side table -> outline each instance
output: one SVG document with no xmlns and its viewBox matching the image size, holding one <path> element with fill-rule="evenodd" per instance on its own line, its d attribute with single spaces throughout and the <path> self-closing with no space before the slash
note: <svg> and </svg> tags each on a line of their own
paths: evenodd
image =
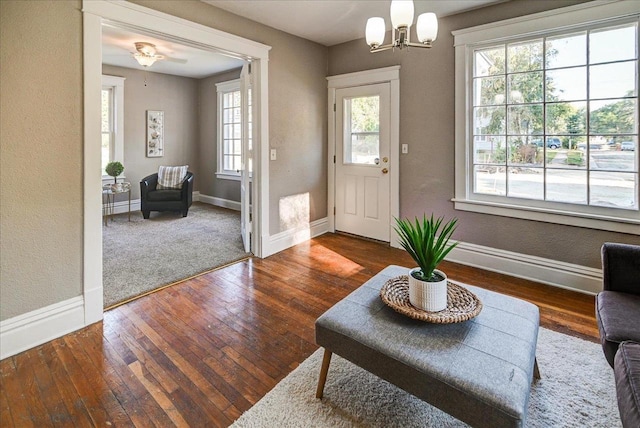
<svg viewBox="0 0 640 428">
<path fill-rule="evenodd" d="M 128 221 L 130 221 L 131 211 L 131 183 L 127 182 L 121 182 L 123 183 L 111 184 L 104 184 L 102 188 L 103 204 L 103 217 L 105 226 L 108 226 L 108 219 L 113 217 L 115 210 L 115 199 L 118 194 L 128 193 Z"/>
</svg>

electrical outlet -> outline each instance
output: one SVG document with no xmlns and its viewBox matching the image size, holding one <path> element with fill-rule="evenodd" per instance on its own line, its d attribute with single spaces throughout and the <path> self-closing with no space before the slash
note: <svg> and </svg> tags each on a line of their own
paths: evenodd
<svg viewBox="0 0 640 428">
<path fill-rule="evenodd" d="M 271 161 L 275 161 L 277 158 L 277 154 L 276 149 L 271 149 L 270 152 L 270 159 Z"/>
<path fill-rule="evenodd" d="M 408 144 L 402 144 L 401 147 L 402 154 L 408 154 L 409 150 L 408 149 Z"/>
</svg>

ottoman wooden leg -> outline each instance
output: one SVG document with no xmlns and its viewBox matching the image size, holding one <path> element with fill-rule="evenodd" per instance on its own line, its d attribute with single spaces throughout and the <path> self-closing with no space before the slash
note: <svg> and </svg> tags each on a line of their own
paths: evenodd
<svg viewBox="0 0 640 428">
<path fill-rule="evenodd" d="M 326 349 L 325 348 L 318 384 L 316 394 L 316 398 L 323 398 L 323 392 L 327 376 L 331 358 L 332 352 Z"/>
<path fill-rule="evenodd" d="M 537 361 L 537 358 L 535 358 L 534 361 L 534 368 L 533 375 L 534 381 L 541 379 L 541 377 Z"/>
</svg>

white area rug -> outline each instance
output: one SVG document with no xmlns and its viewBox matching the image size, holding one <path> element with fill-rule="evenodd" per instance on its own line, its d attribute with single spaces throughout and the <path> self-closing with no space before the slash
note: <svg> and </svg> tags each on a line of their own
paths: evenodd
<svg viewBox="0 0 640 428">
<path fill-rule="evenodd" d="M 305 361 L 263 398 L 237 420 L 233 427 L 456 427 L 463 427 L 467 425 L 396 387 L 335 355 L 332 359 L 322 401 L 314 398 L 322 357 L 321 348 Z M 527 427 L 621 427 L 616 401 L 613 371 L 608 365 L 602 352 L 600 345 L 541 328 L 538 342 L 537 357 L 542 377 L 532 388 L 528 414 Z"/>
</svg>

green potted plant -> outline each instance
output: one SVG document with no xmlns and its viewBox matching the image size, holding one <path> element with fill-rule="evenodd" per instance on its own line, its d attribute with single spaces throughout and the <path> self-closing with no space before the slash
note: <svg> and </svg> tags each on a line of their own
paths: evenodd
<svg viewBox="0 0 640 428">
<path fill-rule="evenodd" d="M 425 215 L 421 221 L 416 217 L 414 223 L 407 219 L 401 220 L 396 218 L 396 225 L 395 229 L 399 236 L 400 245 L 404 248 L 419 266 L 409 271 L 409 291 L 410 303 L 417 308 L 432 312 L 444 310 L 447 305 L 447 277 L 445 273 L 436 269 L 439 264 L 458 243 L 449 244 L 449 240 L 456 228 L 457 219 L 455 218 L 443 225 L 444 217 L 434 218 L 433 213 L 429 219 Z"/>
<path fill-rule="evenodd" d="M 113 177 L 114 177 L 114 184 L 117 185 L 117 176 L 118 176 L 124 171 L 124 167 L 122 163 L 118 161 L 112 161 L 107 164 L 105 168 L 105 172 L 109 175 Z"/>
</svg>

